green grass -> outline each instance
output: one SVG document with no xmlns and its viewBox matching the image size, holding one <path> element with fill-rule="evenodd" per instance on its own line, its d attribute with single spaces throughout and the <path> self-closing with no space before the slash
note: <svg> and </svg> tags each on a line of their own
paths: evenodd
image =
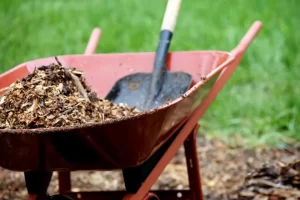
<svg viewBox="0 0 300 200">
<path fill-rule="evenodd" d="M 264 27 L 246 53 L 240 65 L 201 121 L 203 133 L 221 136 L 227 136 L 231 134 L 240 135 L 252 144 L 282 144 L 285 137 L 300 140 L 299 128 L 300 96 L 299 78 L 300 74 L 300 36 L 298 27 L 300 23 L 300 1 L 296 0 L 283 1 L 279 0 L 231 0 L 205 1 L 184 0 L 181 9 L 175 33 L 170 50 L 222 50 L 229 51 L 234 48 L 244 34 L 255 20 L 260 20 L 264 23 Z M 103 34 L 97 52 L 122 52 L 155 51 L 166 1 L 158 0 L 145 1 L 139 0 L 90 0 L 86 1 L 74 0 L 29 0 L 25 1 L 9 0 L 1 0 L 0 5 L 0 69 L 1 73 L 22 62 L 38 58 L 62 54 L 74 54 L 83 52 L 91 31 L 96 26 L 102 28 Z"/>
</svg>

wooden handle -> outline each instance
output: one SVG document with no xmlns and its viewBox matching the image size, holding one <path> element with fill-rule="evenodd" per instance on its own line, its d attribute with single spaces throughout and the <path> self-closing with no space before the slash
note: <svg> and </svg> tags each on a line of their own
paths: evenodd
<svg viewBox="0 0 300 200">
<path fill-rule="evenodd" d="M 181 4 L 182 0 L 168 0 L 167 6 L 166 9 L 164 16 L 162 25 L 161 30 L 167 30 L 173 33 L 176 23 L 179 12 L 179 11 Z"/>
</svg>

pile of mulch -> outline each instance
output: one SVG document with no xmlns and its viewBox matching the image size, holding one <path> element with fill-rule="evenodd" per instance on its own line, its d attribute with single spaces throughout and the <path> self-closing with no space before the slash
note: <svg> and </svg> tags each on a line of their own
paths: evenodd
<svg viewBox="0 0 300 200">
<path fill-rule="evenodd" d="M 293 162 L 285 164 L 286 163 L 279 162 L 273 165 L 268 166 L 264 166 L 260 168 L 255 170 L 246 176 L 245 181 L 241 187 L 230 195 L 231 199 L 247 200 L 258 199 L 270 199 L 274 200 L 285 199 L 300 199 L 300 160 L 298 160 Z"/>
<path fill-rule="evenodd" d="M 98 98 L 96 94 L 87 86 L 82 72 L 72 68 L 64 68 L 57 59 L 57 64 L 54 63 L 47 66 L 42 66 L 35 69 L 33 73 L 15 82 L 6 89 L 0 100 L 0 129 L 25 129 L 53 127 L 72 126 L 82 125 L 88 123 L 103 122 L 107 120 L 113 120 L 136 115 L 139 111 L 133 107 L 129 107 L 123 104 L 115 104 L 107 100 Z"/>
<path fill-rule="evenodd" d="M 206 200 L 242 199 L 235 196 L 238 193 L 243 194 L 242 189 L 249 190 L 249 182 L 245 182 L 246 178 L 252 176 L 248 174 L 256 169 L 261 173 L 259 169 L 275 165 L 277 162 L 286 163 L 286 166 L 294 166 L 287 163 L 296 163 L 300 158 L 300 148 L 295 146 L 288 150 L 263 147 L 252 149 L 245 149 L 241 146 L 230 146 L 217 139 L 206 139 L 204 136 L 197 139 L 198 143 L 198 155 L 202 179 L 203 189 L 204 195 Z M 121 171 L 77 171 L 71 173 L 73 191 L 79 191 L 124 190 L 124 184 Z M 186 167 L 186 162 L 184 158 L 184 150 L 182 147 L 158 179 L 152 189 L 189 189 Z M 25 199 L 26 195 L 26 189 L 23 174 L 19 172 L 13 172 L 0 168 L 0 200 L 18 200 Z M 56 194 L 58 189 L 56 172 L 53 177 L 48 191 L 50 195 Z M 267 200 L 268 198 L 264 196 L 260 198 L 257 194 L 255 197 L 248 197 L 248 199 Z M 265 186 L 255 185 L 256 188 L 265 188 Z M 296 198 L 276 198 L 279 199 L 298 199 Z M 286 181 L 281 183 L 287 187 Z M 299 180 L 295 178 L 294 184 L 298 184 L 296 180 Z M 288 189 L 284 192 L 292 191 Z M 298 169 L 296 164 L 294 168 Z M 269 175 L 261 175 L 266 177 Z"/>
</svg>

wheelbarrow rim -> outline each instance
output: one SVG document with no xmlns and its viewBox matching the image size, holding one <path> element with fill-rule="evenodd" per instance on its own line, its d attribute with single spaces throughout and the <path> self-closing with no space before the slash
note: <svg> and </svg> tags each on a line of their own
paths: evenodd
<svg viewBox="0 0 300 200">
<path fill-rule="evenodd" d="M 0 129 L 0 134 L 41 134 L 57 132 L 68 132 L 83 129 L 97 127 L 102 127 L 110 125 L 116 123 L 124 122 L 137 119 L 148 116 L 159 111 L 167 108 L 173 105 L 178 103 L 187 98 L 195 91 L 203 85 L 212 77 L 223 69 L 229 64 L 235 60 L 235 55 L 229 52 L 216 50 L 193 50 L 189 51 L 174 51 L 169 53 L 194 53 L 192 52 L 201 53 L 220 53 L 228 55 L 227 59 L 217 67 L 208 74 L 207 79 L 198 81 L 198 82 L 185 93 L 178 98 L 174 100 L 155 108 L 145 111 L 140 112 L 133 116 L 129 116 L 114 120 L 108 120 L 103 122 L 99 122 L 87 123 L 81 125 L 58 127 L 39 128 L 29 129 L 28 128 L 22 129 Z M 100 55 L 127 54 L 148 54 L 154 52 L 122 53 L 105 53 L 88 55 L 78 54 L 61 55 L 56 57 L 77 56 L 96 56 Z M 46 58 L 41 58 L 33 60 L 28 61 L 18 65 L 15 68 L 26 65 L 26 63 L 34 61 L 44 59 L 51 58 L 53 57 L 44 57 Z M 14 68 L 10 70 L 3 73 L 2 75 L 4 75 L 14 69 Z"/>
</svg>

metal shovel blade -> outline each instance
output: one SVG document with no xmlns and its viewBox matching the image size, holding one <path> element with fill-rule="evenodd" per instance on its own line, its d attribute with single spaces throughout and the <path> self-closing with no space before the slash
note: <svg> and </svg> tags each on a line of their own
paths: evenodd
<svg viewBox="0 0 300 200">
<path fill-rule="evenodd" d="M 154 108 L 160 106 L 176 99 L 180 97 L 184 93 L 188 90 L 192 82 L 192 77 L 190 74 L 182 72 L 165 72 L 162 82 L 163 82 L 161 89 L 156 93 L 158 94 L 150 103 L 146 108 L 145 105 L 147 100 L 150 84 L 152 77 L 152 73 L 138 73 L 126 76 L 119 80 L 115 84 L 105 98 L 112 101 L 115 103 L 125 103 L 130 106 L 134 106 L 141 110 L 146 110 Z"/>
</svg>

